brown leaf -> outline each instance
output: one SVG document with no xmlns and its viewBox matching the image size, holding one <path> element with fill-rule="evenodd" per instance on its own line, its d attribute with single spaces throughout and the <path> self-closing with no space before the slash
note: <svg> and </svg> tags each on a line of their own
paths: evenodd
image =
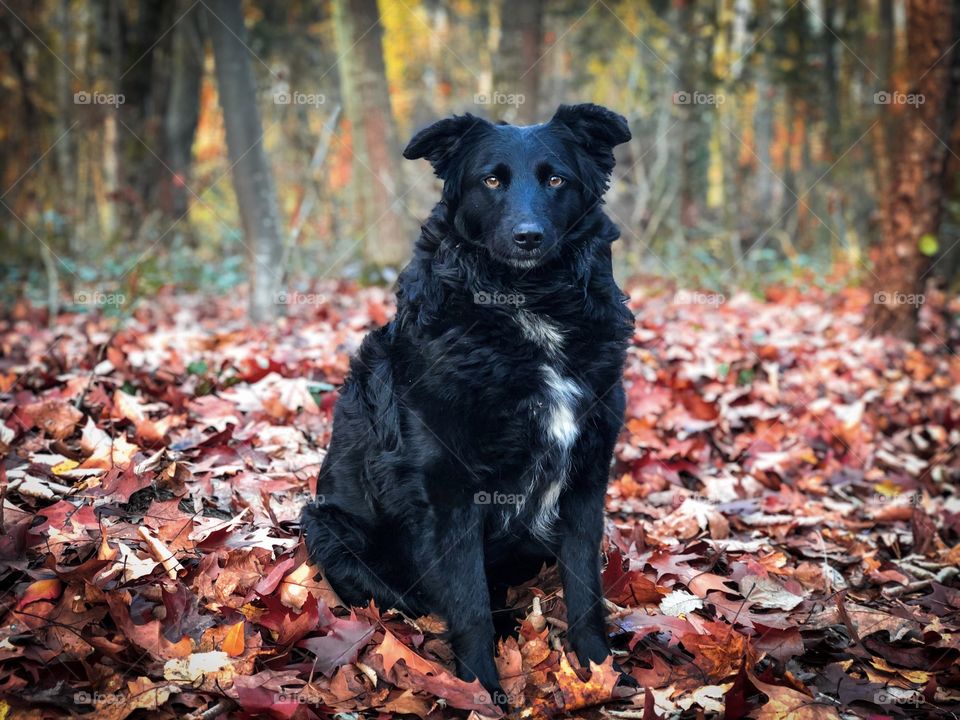
<svg viewBox="0 0 960 720">
<path fill-rule="evenodd" d="M 825 702 L 817 702 L 811 697 L 790 688 L 761 682 L 754 674 L 748 672 L 748 677 L 751 683 L 759 690 L 768 696 L 768 702 L 756 710 L 752 715 L 757 720 L 780 720 L 787 718 L 794 720 L 839 720 L 840 716 L 835 708 Z"/>
<path fill-rule="evenodd" d="M 61 440 L 70 436 L 79 422 L 83 418 L 83 414 L 70 403 L 60 399 L 53 399 L 29 405 L 23 409 L 24 414 L 31 419 L 31 424 L 39 428 L 54 439 Z"/>
</svg>

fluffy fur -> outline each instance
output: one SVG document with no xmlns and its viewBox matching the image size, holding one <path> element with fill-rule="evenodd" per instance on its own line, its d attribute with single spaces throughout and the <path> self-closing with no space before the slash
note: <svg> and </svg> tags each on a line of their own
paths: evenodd
<svg viewBox="0 0 960 720">
<path fill-rule="evenodd" d="M 446 619 L 460 677 L 479 680 L 502 706 L 504 701 L 493 659 L 495 633 L 491 607 L 507 585 L 528 578 L 545 562 L 558 561 L 568 613 L 568 638 L 581 663 L 602 661 L 609 654 L 600 579 L 600 550 L 605 492 L 614 444 L 623 420 L 622 368 L 633 322 L 611 272 L 611 244 L 619 234 L 600 206 L 614 164 L 612 147 L 631 138 L 624 118 L 596 105 L 561 106 L 550 123 L 529 127 L 495 125 L 469 115 L 442 120 L 416 135 L 403 154 L 409 158 L 426 157 L 444 182 L 443 197 L 423 226 L 412 260 L 400 276 L 395 320 L 365 337 L 336 406 L 332 440 L 318 479 L 318 500 L 304 509 L 303 525 L 311 554 L 345 602 L 398 608 L 412 615 L 435 613 Z"/>
</svg>

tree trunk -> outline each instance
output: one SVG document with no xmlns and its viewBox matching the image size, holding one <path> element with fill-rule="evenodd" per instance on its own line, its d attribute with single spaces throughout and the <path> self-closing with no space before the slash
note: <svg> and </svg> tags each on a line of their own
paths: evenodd
<svg viewBox="0 0 960 720">
<path fill-rule="evenodd" d="M 756 103 L 753 119 L 757 161 L 753 179 L 755 200 L 751 207 L 742 207 L 740 212 L 751 215 L 753 222 L 749 232 L 758 236 L 775 220 L 774 185 L 777 181 L 773 173 L 772 149 L 774 129 L 774 117 L 776 109 L 776 90 L 770 83 L 767 65 L 767 56 L 763 56 L 756 70 Z"/>
<path fill-rule="evenodd" d="M 248 254 L 248 272 L 250 288 L 249 314 L 252 321 L 263 322 L 274 318 L 277 307 L 277 292 L 282 271 L 279 264 L 281 254 L 280 217 L 272 173 L 262 143 L 263 134 L 257 100 L 257 92 L 250 65 L 250 54 L 243 39 L 246 35 L 239 0 L 210 0 L 207 24 L 214 51 L 219 100 L 223 112 L 227 144 L 238 208 Z"/>
<path fill-rule="evenodd" d="M 56 200 L 61 217 L 65 219 L 66 248 L 69 257 L 75 258 L 80 257 L 83 251 L 88 250 L 78 232 L 81 222 L 78 212 L 79 202 L 77 179 L 77 156 L 74 139 L 69 133 L 73 128 L 73 95 L 71 91 L 71 73 L 62 61 L 55 65 L 55 82 L 57 111 L 53 116 L 53 128 L 59 141 L 55 147 L 57 169 L 61 183 L 61 192 Z M 64 40 L 70 37 L 70 10 L 66 0 L 60 0 L 55 17 L 57 30 L 56 38 L 62 43 L 58 50 L 58 57 L 70 58 L 69 45 Z M 45 264 L 49 258 L 44 255 Z"/>
<path fill-rule="evenodd" d="M 916 339 L 919 307 L 922 302 L 925 272 L 929 265 L 929 256 L 936 247 L 944 199 L 948 191 L 947 161 L 948 149 L 945 143 L 951 138 L 956 115 L 957 96 L 960 91 L 960 57 L 956 48 L 950 49 L 960 36 L 960 12 L 950 0 L 910 0 L 907 19 L 908 75 L 914 84 L 909 90 L 916 102 L 910 102 L 910 95 L 894 95 L 891 104 L 881 106 L 882 111 L 901 110 L 903 115 L 897 159 L 891 165 L 892 177 L 888 191 L 882 196 L 883 238 L 876 256 L 873 301 L 866 321 L 872 333 L 887 333 L 910 339 Z"/>
<path fill-rule="evenodd" d="M 704 39 L 702 29 L 716 21 L 714 11 L 705 5 L 702 15 L 698 4 L 692 3 L 687 6 L 678 8 L 681 31 L 676 38 L 679 58 L 678 79 L 679 86 L 673 97 L 681 112 L 681 184 L 680 188 L 681 223 L 684 227 L 693 228 L 701 224 L 707 203 L 710 150 L 709 143 L 718 106 L 709 99 L 715 92 L 715 84 L 711 69 L 713 60 L 713 39 Z"/>
<path fill-rule="evenodd" d="M 500 29 L 499 51 L 494 57 L 494 73 L 493 92 L 486 96 L 489 102 L 489 114 L 497 118 L 508 119 L 520 124 L 533 124 L 539 121 L 538 104 L 540 83 L 543 28 L 543 0 L 525 0 L 519 3 L 503 0 L 499 9 Z"/>
<path fill-rule="evenodd" d="M 824 24 L 822 36 L 824 47 L 824 80 L 825 90 L 824 97 L 827 126 L 829 130 L 827 140 L 830 150 L 829 159 L 833 163 L 844 151 L 843 117 L 840 106 L 841 93 L 838 58 L 839 49 L 838 45 L 839 39 L 844 33 L 843 29 L 838 27 L 838 0 L 827 0 L 824 4 Z"/>
<path fill-rule="evenodd" d="M 165 31 L 175 23 L 174 4 L 140 0 L 126 3 L 121 0 L 108 0 L 104 9 L 110 60 L 107 70 L 110 74 L 111 92 L 122 94 L 125 100 L 110 112 L 115 118 L 113 142 L 116 152 L 117 184 L 114 188 L 117 229 L 128 241 L 147 232 L 159 191 L 170 175 L 158 158 L 165 154 L 161 133 L 163 108 L 167 92 L 170 34 Z"/>
<path fill-rule="evenodd" d="M 404 210 L 403 200 L 405 187 L 402 175 L 400 149 L 391 110 L 384 63 L 382 40 L 383 32 L 376 0 L 334 0 L 333 5 L 336 44 L 340 60 L 338 64 L 346 117 L 349 123 L 353 157 L 351 187 L 366 263 L 377 268 L 398 267 L 406 261 L 410 253 L 413 227 Z"/>
<path fill-rule="evenodd" d="M 172 219 L 179 219 L 187 212 L 189 203 L 188 192 L 191 164 L 191 153 L 198 122 L 204 57 L 203 35 L 200 24 L 202 13 L 195 9 L 191 9 L 186 0 L 180 0 L 177 10 L 178 17 L 187 12 L 173 29 L 171 87 L 164 118 L 165 144 L 167 152 L 166 164 L 173 173 L 166 185 L 167 191 L 162 203 L 165 210 Z"/>
<path fill-rule="evenodd" d="M 879 10 L 878 39 L 874 64 L 879 75 L 876 90 L 886 92 L 892 88 L 896 54 L 894 0 L 879 0 Z M 891 139 L 895 134 L 893 128 L 893 119 L 889 113 L 883 112 L 873 132 L 873 168 L 876 190 L 880 197 L 888 196 L 891 183 L 890 163 L 891 159 Z"/>
</svg>

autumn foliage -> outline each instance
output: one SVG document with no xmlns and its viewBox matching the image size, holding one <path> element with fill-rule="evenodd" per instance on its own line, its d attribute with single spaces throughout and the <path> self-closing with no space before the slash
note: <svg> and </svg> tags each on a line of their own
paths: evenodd
<svg viewBox="0 0 960 720">
<path fill-rule="evenodd" d="M 959 711 L 960 509 L 954 491 L 960 472 L 960 359 L 943 344 L 949 334 L 932 319 L 921 346 L 861 334 L 866 293 L 773 292 L 765 301 L 738 295 L 721 302 L 676 302 L 699 295 L 646 297 L 638 288 L 630 301 L 638 319 L 627 368 L 628 411 L 609 494 L 604 583 L 616 660 L 640 685 L 639 692 L 619 686 L 613 664 L 582 668 L 564 651 L 565 613 L 555 569 L 547 568 L 511 594 L 526 616 L 516 635 L 501 641 L 496 662 L 517 717 L 697 717 L 805 718 L 951 716 Z M 3 586 L 0 632 L 0 717 L 36 718 L 90 715 L 102 720 L 139 717 L 315 718 L 342 713 L 429 718 L 498 714 L 479 685 L 455 678 L 440 618 L 406 618 L 386 607 L 346 608 L 307 562 L 297 523 L 329 439 L 332 411 L 350 356 L 365 332 L 389 319 L 393 307 L 386 291 L 333 283 L 267 331 L 244 324 L 245 305 L 234 298 L 157 297 L 124 319 L 92 314 L 62 315 L 51 330 L 43 330 L 39 311 L 19 305 L 0 332 L 0 478 L 3 488 L 0 546 Z"/>
</svg>

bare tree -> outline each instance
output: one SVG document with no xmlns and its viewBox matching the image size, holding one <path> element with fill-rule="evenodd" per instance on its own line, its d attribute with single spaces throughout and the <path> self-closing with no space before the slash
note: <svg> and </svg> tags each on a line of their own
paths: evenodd
<svg viewBox="0 0 960 720">
<path fill-rule="evenodd" d="M 280 215 L 272 173 L 262 143 L 263 132 L 257 102 L 257 94 L 249 58 L 250 52 L 244 40 L 245 32 L 239 0 L 209 0 L 208 30 L 213 44 L 220 104 L 223 111 L 229 157 L 240 218 L 248 253 L 248 273 L 250 288 L 249 314 L 254 323 L 270 320 L 276 313 L 276 293 L 282 272 L 279 266 L 282 252 Z"/>
<path fill-rule="evenodd" d="M 892 178 L 881 199 L 883 219 L 883 238 L 876 257 L 874 300 L 866 322 L 873 332 L 915 338 L 917 331 L 919 303 L 916 299 L 922 297 L 931 247 L 935 247 L 943 210 L 943 202 L 949 191 L 948 173 L 949 143 L 956 122 L 958 94 L 960 90 L 960 53 L 956 45 L 960 35 L 960 10 L 952 0 L 911 0 L 908 5 L 907 28 L 907 71 L 914 85 L 901 103 L 894 97 L 895 105 L 903 108 L 902 126 L 899 133 L 898 153 L 890 168 Z"/>
</svg>

